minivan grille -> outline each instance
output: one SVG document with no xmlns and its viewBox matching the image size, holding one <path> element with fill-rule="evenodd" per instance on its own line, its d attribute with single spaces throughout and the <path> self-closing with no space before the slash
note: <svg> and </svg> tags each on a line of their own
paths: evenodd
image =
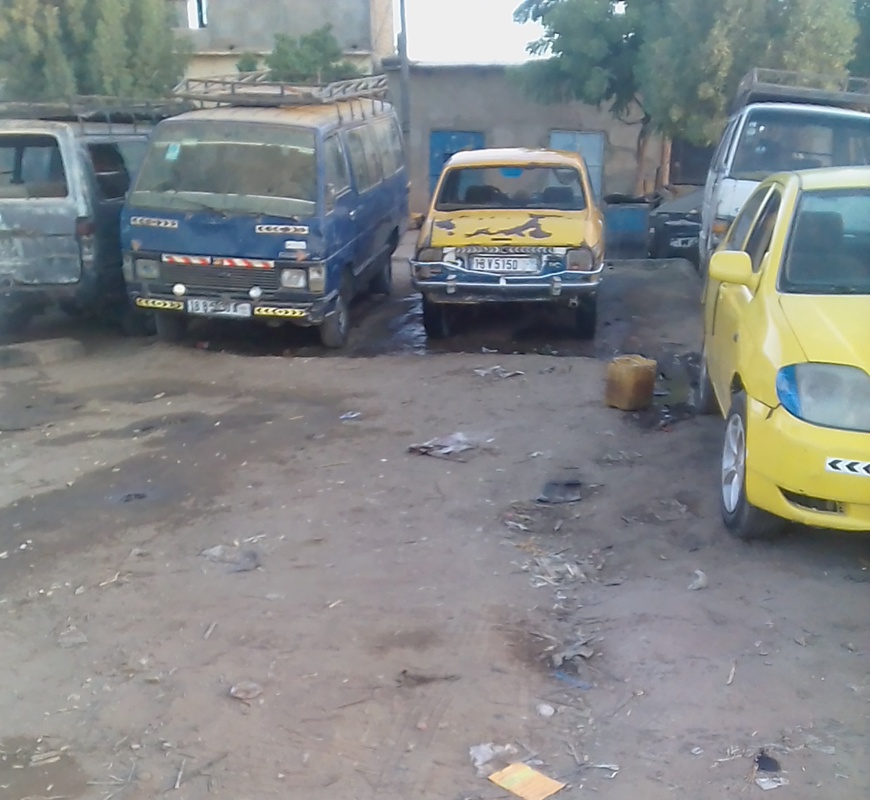
<svg viewBox="0 0 870 800">
<path fill-rule="evenodd" d="M 277 270 L 252 269 L 178 265 L 162 263 L 160 273 L 162 282 L 170 284 L 180 283 L 191 288 L 204 288 L 220 290 L 241 290 L 246 291 L 256 286 L 266 290 L 277 290 L 279 286 L 279 275 Z"/>
</svg>

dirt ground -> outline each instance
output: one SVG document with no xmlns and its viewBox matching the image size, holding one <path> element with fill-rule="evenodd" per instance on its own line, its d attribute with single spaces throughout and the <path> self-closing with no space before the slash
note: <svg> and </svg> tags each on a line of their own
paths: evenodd
<svg viewBox="0 0 870 800">
<path fill-rule="evenodd" d="M 486 313 L 449 345 L 429 350 L 403 273 L 393 300 L 363 302 L 348 355 L 324 355 L 308 334 L 205 326 L 180 348 L 128 340 L 78 324 L 48 322 L 29 337 L 80 337 L 85 353 L 45 366 L 8 366 L 0 372 L 0 676 L 0 799 L 327 798 L 331 800 L 488 799 L 511 797 L 485 779 L 503 760 L 474 769 L 468 749 L 479 744 L 513 745 L 507 760 L 523 760 L 568 785 L 558 797 L 605 796 L 614 800 L 756 796 L 754 757 L 762 748 L 782 769 L 757 777 L 787 780 L 773 797 L 836 800 L 870 797 L 868 593 L 870 538 L 799 530 L 779 540 L 748 545 L 730 539 L 719 522 L 716 487 L 721 420 L 688 416 L 686 403 L 699 332 L 697 278 L 686 263 L 617 265 L 608 276 L 597 343 L 580 345 L 559 329 L 503 313 Z M 626 350 L 660 357 L 662 373 L 657 409 L 639 416 L 604 408 L 604 358 Z M 480 446 L 454 461 L 411 453 L 408 446 L 460 431 Z M 563 482 L 583 499 L 562 505 L 537 502 L 549 481 Z M 498 365 L 513 377 L 475 373 Z M 702 569 L 706 587 L 688 590 Z"/>
</svg>

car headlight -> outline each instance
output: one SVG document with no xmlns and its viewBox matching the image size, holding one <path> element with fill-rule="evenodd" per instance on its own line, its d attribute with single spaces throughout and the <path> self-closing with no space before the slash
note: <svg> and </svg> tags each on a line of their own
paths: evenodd
<svg viewBox="0 0 870 800">
<path fill-rule="evenodd" d="M 156 280 L 159 278 L 160 270 L 160 262 L 155 260 L 147 259 L 135 260 L 136 277 L 141 281 Z"/>
<path fill-rule="evenodd" d="M 870 375 L 857 367 L 818 363 L 803 363 L 784 367 L 778 373 L 776 383 L 777 395 L 782 406 L 795 417 L 816 425 L 838 429 L 865 432 L 870 432 Z"/>
<path fill-rule="evenodd" d="M 422 248 L 417 254 L 416 260 L 423 262 L 439 262 L 443 260 L 443 248 Z"/>
<path fill-rule="evenodd" d="M 306 271 L 303 269 L 294 268 L 292 269 L 283 269 L 280 275 L 281 287 L 289 289 L 305 289 L 307 284 L 306 277 Z"/>
<path fill-rule="evenodd" d="M 570 271 L 592 271 L 595 267 L 595 257 L 593 253 L 589 248 L 584 247 L 577 249 L 572 249 L 568 250 L 566 259 L 567 269 Z"/>
<path fill-rule="evenodd" d="M 712 226 L 711 233 L 713 244 L 718 246 L 727 233 L 734 219 L 733 217 L 718 217 L 714 219 Z"/>
<path fill-rule="evenodd" d="M 326 270 L 325 265 L 313 265 L 308 268 L 308 283 L 309 291 L 316 293 L 321 293 L 325 291 L 326 275 Z"/>
</svg>

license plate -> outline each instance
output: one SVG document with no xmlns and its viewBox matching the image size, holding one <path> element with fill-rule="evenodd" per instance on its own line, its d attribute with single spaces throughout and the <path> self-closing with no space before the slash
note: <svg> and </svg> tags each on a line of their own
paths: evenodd
<svg viewBox="0 0 870 800">
<path fill-rule="evenodd" d="M 202 316 L 232 318 L 250 318 L 252 314 L 252 304 L 243 302 L 229 302 L 207 299 L 188 299 L 186 309 L 188 313 Z"/>
<path fill-rule="evenodd" d="M 537 256 L 490 256 L 472 256 L 471 265 L 472 270 L 491 273 L 510 274 L 537 273 L 539 269 Z"/>
</svg>

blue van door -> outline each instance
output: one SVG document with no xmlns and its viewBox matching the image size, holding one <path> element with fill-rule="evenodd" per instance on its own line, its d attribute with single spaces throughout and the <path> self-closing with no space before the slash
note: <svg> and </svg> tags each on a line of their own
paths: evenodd
<svg viewBox="0 0 870 800">
<path fill-rule="evenodd" d="M 446 161 L 453 155 L 464 150 L 480 149 L 485 147 L 485 134 L 481 132 L 463 131 L 433 130 L 430 134 L 430 194 L 433 193 Z"/>
<path fill-rule="evenodd" d="M 351 264 L 354 269 L 361 258 L 360 229 L 360 221 L 358 217 L 359 199 L 352 185 L 344 145 L 340 136 L 336 133 L 326 138 L 323 147 L 323 168 L 325 195 L 325 218 L 324 235 L 327 241 L 327 252 L 331 260 L 334 254 L 338 254 L 339 263 L 329 262 L 337 269 L 329 271 L 338 274 L 346 265 Z M 337 288 L 329 277 L 327 287 L 327 292 Z"/>
<path fill-rule="evenodd" d="M 353 271 L 358 274 L 368 267 L 377 255 L 381 234 L 381 223 L 385 212 L 384 203 L 384 193 L 376 191 L 383 178 L 382 167 L 373 138 L 369 136 L 368 124 L 345 131 L 344 135 L 350 168 L 356 195 L 356 206 L 351 212 L 351 217 L 355 223 L 357 236 L 356 258 Z"/>
</svg>

